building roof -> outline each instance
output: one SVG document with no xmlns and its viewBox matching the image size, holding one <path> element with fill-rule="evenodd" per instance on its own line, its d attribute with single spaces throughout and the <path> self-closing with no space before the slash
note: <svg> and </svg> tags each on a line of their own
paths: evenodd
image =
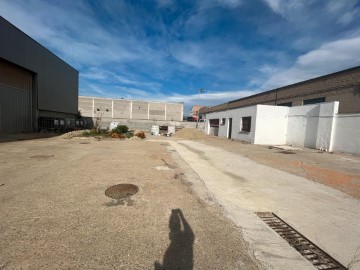
<svg viewBox="0 0 360 270">
<path fill-rule="evenodd" d="M 266 91 L 242 98 L 234 100 L 224 103 L 210 107 L 205 107 L 201 109 L 200 110 L 200 114 L 208 113 L 212 112 L 225 110 L 231 107 L 231 109 L 243 107 L 245 105 L 240 105 L 236 106 L 232 103 L 236 103 L 240 101 L 244 101 L 248 99 L 264 95 L 270 94 L 276 92 L 285 90 L 299 86 L 314 82 L 319 81 L 325 80 L 331 77 L 337 76 L 350 72 L 356 71 L 360 71 L 360 66 L 359 66 L 351 68 L 332 73 L 328 74 L 318 77 L 307 80 L 292 84 Z"/>
</svg>

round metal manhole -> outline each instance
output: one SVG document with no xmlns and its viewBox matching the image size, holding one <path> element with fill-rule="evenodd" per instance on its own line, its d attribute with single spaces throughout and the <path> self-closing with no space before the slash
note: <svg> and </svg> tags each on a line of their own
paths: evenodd
<svg viewBox="0 0 360 270">
<path fill-rule="evenodd" d="M 55 156 L 53 155 L 35 155 L 33 156 L 29 157 L 31 158 L 50 158 Z"/>
<path fill-rule="evenodd" d="M 128 197 L 137 193 L 139 189 L 136 185 L 130 184 L 119 184 L 110 187 L 105 190 L 105 195 L 113 199 L 117 199 L 117 200 Z"/>
<path fill-rule="evenodd" d="M 81 142 L 78 144 L 90 144 L 90 142 Z"/>
</svg>

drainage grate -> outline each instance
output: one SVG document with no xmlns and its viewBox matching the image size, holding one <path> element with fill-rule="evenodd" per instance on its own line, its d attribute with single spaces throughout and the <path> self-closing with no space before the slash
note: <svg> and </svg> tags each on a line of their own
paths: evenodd
<svg viewBox="0 0 360 270">
<path fill-rule="evenodd" d="M 139 189 L 136 185 L 130 184 L 119 184 L 110 187 L 106 189 L 105 194 L 107 196 L 113 199 L 117 199 L 118 200 L 128 197 L 137 193 Z"/>
<path fill-rule="evenodd" d="M 348 269 L 341 264 L 301 234 L 273 213 L 269 212 L 258 212 L 257 215 L 270 227 L 283 238 L 293 247 L 304 257 L 314 265 L 317 269 L 328 270 L 343 270 Z"/>
</svg>

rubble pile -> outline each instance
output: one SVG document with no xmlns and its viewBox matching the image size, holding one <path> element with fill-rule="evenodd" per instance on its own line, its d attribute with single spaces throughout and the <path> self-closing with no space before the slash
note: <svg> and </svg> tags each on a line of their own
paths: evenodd
<svg viewBox="0 0 360 270">
<path fill-rule="evenodd" d="M 70 139 L 75 137 L 79 137 L 83 135 L 84 132 L 90 132 L 90 130 L 77 130 L 69 132 L 68 132 L 60 136 L 61 138 L 66 139 Z"/>
</svg>

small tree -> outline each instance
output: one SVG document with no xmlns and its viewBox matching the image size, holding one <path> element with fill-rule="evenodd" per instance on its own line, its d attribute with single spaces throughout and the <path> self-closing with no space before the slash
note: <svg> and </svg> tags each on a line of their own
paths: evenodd
<svg viewBox="0 0 360 270">
<path fill-rule="evenodd" d="M 129 128 L 125 125 L 119 125 L 111 131 L 114 133 L 122 134 L 126 134 L 128 132 Z"/>
</svg>

